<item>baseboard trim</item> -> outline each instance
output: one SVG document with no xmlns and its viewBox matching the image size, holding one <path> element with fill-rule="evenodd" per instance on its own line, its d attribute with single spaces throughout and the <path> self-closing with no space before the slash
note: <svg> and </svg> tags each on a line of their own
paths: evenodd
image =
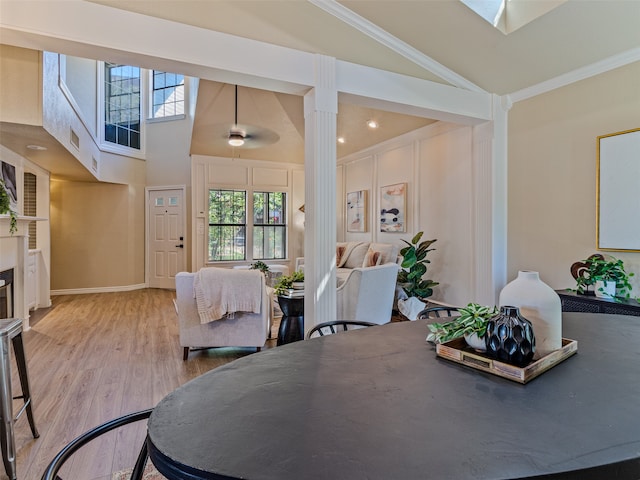
<svg viewBox="0 0 640 480">
<path fill-rule="evenodd" d="M 130 291 L 147 288 L 149 286 L 146 284 L 138 284 L 136 285 L 105 287 L 84 288 L 80 289 L 73 289 L 51 290 L 51 295 L 70 295 L 83 294 L 104 293 L 121 292 Z"/>
</svg>

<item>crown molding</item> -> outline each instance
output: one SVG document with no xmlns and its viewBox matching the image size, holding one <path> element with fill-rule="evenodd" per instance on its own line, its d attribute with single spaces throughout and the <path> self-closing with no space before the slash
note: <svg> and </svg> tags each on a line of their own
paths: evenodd
<svg viewBox="0 0 640 480">
<path fill-rule="evenodd" d="M 454 86 L 479 93 L 487 93 L 486 91 L 443 65 L 367 20 L 334 0 L 307 0 L 312 4 L 366 35 L 412 62 L 430 72 Z"/>
<path fill-rule="evenodd" d="M 531 98 L 538 95 L 554 90 L 587 78 L 601 74 L 606 72 L 635 62 L 640 61 L 640 47 L 638 47 L 607 58 L 603 60 L 572 71 L 554 78 L 520 90 L 508 95 L 510 99 L 513 103 Z"/>
</svg>

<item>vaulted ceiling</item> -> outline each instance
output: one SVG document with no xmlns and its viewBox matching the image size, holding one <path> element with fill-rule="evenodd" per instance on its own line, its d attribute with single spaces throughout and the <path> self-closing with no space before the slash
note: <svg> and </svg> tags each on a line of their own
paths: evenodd
<svg viewBox="0 0 640 480">
<path fill-rule="evenodd" d="M 328 55 L 338 59 L 433 81 L 502 95 L 512 93 L 631 50 L 640 48 L 640 1 L 596 0 L 509 0 L 507 7 L 522 12 L 521 16 L 512 15 L 515 30 L 505 35 L 459 0 L 307 0 L 165 0 L 161 1 L 93 0 L 101 4 L 199 27 L 309 52 Z M 268 126 L 279 134 L 280 140 L 272 146 L 244 151 L 230 148 L 219 135 L 212 136 L 211 126 L 232 123 L 233 99 L 232 88 L 211 82 L 201 82 L 192 145 L 192 153 L 222 156 L 244 155 L 252 158 L 299 162 L 303 157 L 303 137 L 302 98 L 249 89 L 239 91 L 239 119 L 244 124 Z M 338 158 L 428 124 L 427 119 L 339 104 L 337 135 L 345 138 L 345 144 L 337 144 Z M 365 126 L 367 119 L 375 119 L 381 126 L 375 132 Z M 503 20 L 503 30 L 510 30 Z"/>
</svg>

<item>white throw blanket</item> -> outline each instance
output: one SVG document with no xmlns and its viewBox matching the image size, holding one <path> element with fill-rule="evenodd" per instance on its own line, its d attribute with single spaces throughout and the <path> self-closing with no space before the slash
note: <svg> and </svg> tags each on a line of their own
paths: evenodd
<svg viewBox="0 0 640 480">
<path fill-rule="evenodd" d="M 226 269 L 210 267 L 200 269 L 196 274 L 194 280 L 194 294 L 201 323 L 206 323 L 223 318 L 225 315 L 237 312 L 245 312 L 260 313 L 262 293 L 263 274 L 257 270 Z"/>
</svg>

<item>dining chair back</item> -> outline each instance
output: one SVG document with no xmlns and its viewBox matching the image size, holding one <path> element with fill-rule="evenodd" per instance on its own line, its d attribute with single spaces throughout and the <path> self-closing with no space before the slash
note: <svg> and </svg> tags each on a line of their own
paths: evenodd
<svg viewBox="0 0 640 480">
<path fill-rule="evenodd" d="M 459 315 L 459 311 L 457 307 L 447 306 L 439 306 L 435 307 L 430 307 L 423 310 L 417 315 L 416 319 L 422 319 L 437 318 L 457 316 Z"/>
<path fill-rule="evenodd" d="M 306 338 L 308 339 L 337 333 L 344 331 L 373 326 L 377 325 L 376 323 L 352 320 L 337 320 L 335 321 L 324 322 L 314 326 L 307 334 Z"/>
<path fill-rule="evenodd" d="M 104 434 L 122 426 L 149 418 L 153 409 L 149 409 L 122 416 L 102 424 L 86 432 L 75 439 L 68 444 L 58 453 L 47 467 L 41 479 L 42 480 L 64 480 L 57 474 L 63 466 L 71 457 L 76 452 L 88 443 Z M 130 480 L 141 480 L 148 457 L 147 443 L 144 441 L 130 476 Z"/>
</svg>

